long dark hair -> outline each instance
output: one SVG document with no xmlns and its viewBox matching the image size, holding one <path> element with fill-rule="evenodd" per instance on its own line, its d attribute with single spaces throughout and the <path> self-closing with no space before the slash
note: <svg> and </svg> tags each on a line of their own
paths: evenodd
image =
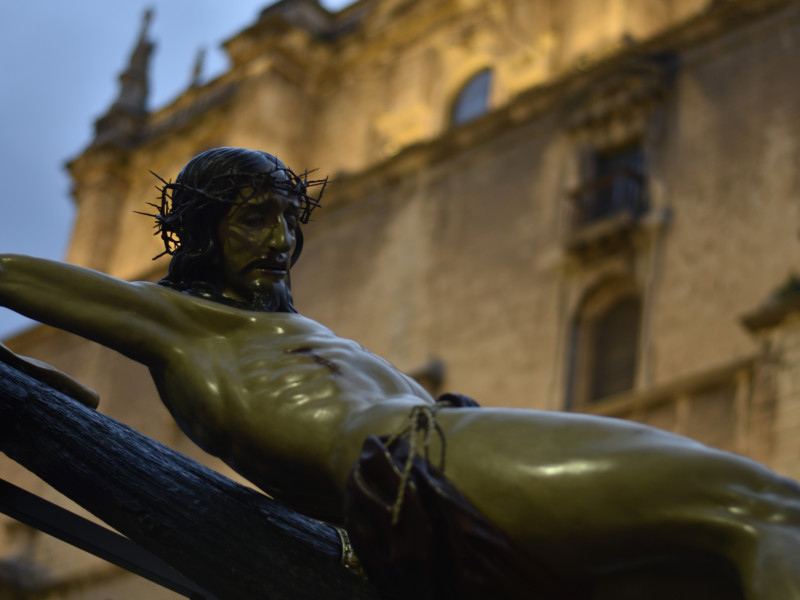
<svg viewBox="0 0 800 600">
<path fill-rule="evenodd" d="M 173 184 L 162 179 L 160 204 L 150 204 L 159 211 L 152 216 L 156 219 L 156 234 L 161 236 L 166 250 L 158 256 L 169 254 L 172 258 L 167 276 L 159 284 L 181 291 L 227 303 L 213 282 L 219 270 L 221 257 L 217 237 L 217 228 L 221 219 L 238 201 L 239 191 L 245 188 L 256 190 L 279 190 L 295 196 L 300 203 L 301 215 L 299 222 L 304 224 L 308 222 L 312 210 L 318 206 L 327 180 L 309 181 L 307 172 L 300 178 L 276 157 L 265 152 L 250 149 L 221 147 L 208 150 L 192 158 L 181 171 Z M 302 251 L 303 238 L 299 223 L 295 232 L 297 243 L 291 262 L 293 266 Z M 310 186 L 322 186 L 316 197 L 308 196 L 307 191 Z M 289 306 L 282 309 L 294 312 L 289 298 Z"/>
</svg>

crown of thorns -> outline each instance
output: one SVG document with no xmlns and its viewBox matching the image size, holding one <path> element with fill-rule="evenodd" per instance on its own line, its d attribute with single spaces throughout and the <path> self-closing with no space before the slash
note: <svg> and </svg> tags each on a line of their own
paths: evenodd
<svg viewBox="0 0 800 600">
<path fill-rule="evenodd" d="M 242 206 L 255 197 L 269 191 L 279 191 L 297 198 L 300 206 L 299 223 L 307 224 L 314 209 L 321 206 L 320 202 L 328 179 L 309 180 L 307 170 L 301 178 L 285 166 L 268 173 L 264 172 L 245 173 L 241 172 L 220 174 L 213 177 L 201 188 L 178 181 L 170 182 L 150 171 L 163 184 L 155 187 L 159 192 L 157 203 L 147 203 L 156 209 L 157 213 L 138 213 L 155 219 L 155 235 L 160 235 L 166 249 L 153 259 L 166 255 L 173 255 L 181 246 L 181 233 L 185 231 L 196 212 L 212 204 L 226 204 L 230 206 Z M 308 189 L 313 187 L 320 189 L 315 197 L 309 194 Z M 282 173 L 286 179 L 275 179 L 276 172 Z M 181 195 L 179 201 L 175 202 L 176 193 Z"/>
</svg>

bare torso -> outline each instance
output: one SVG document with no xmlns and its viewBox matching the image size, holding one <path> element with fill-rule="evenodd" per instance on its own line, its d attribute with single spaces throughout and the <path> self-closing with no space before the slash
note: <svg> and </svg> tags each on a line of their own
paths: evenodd
<svg viewBox="0 0 800 600">
<path fill-rule="evenodd" d="M 337 439 L 343 422 L 350 416 L 370 406 L 391 399 L 404 399 L 410 405 L 433 402 L 431 398 L 418 384 L 384 360 L 353 341 L 339 337 L 320 324 L 296 314 L 254 312 L 231 308 L 161 288 L 154 291 L 177 305 L 204 312 L 189 340 L 170 351 L 168 361 L 150 367 L 161 397 L 184 431 L 204 449 L 218 456 L 263 489 L 312 514 L 332 517 L 331 506 L 340 506 L 339 487 L 326 467 L 336 453 Z"/>
</svg>

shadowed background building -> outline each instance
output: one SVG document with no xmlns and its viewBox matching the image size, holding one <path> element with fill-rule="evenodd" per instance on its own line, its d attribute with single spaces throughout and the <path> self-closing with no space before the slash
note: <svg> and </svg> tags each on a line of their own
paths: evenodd
<svg viewBox="0 0 800 600">
<path fill-rule="evenodd" d="M 232 68 L 212 82 L 193 84 L 170 104 L 148 113 L 145 102 L 151 42 L 146 19 L 113 105 L 96 123 L 93 143 L 69 164 L 78 212 L 67 260 L 128 279 L 158 280 L 167 267 L 150 220 L 135 213 L 154 200 L 156 182 L 149 170 L 171 179 L 191 157 L 212 146 L 245 146 L 273 152 L 294 169 L 332 178 L 314 221 L 305 227 L 305 252 L 291 275 L 298 310 L 387 358 L 434 391 L 461 391 L 485 405 L 580 411 L 640 421 L 756 458 L 784 475 L 800 478 L 800 285 L 797 280 L 800 183 L 798 168 L 800 3 L 794 0 L 363 0 L 332 14 L 312 0 L 282 0 L 226 43 Z M 103 348 L 55 329 L 37 326 L 7 341 L 14 350 L 52 363 L 99 391 L 101 411 L 226 472 L 189 443 L 160 404 L 146 369 Z M 5 598 L 170 598 L 174 595 L 7 519 L 0 549 L 0 590 Z M 2 456 L 2 477 L 74 509 L 69 502 Z"/>
</svg>

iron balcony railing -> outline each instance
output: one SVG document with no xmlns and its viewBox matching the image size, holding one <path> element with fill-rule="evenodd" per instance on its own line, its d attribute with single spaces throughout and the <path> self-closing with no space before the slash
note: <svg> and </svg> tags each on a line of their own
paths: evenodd
<svg viewBox="0 0 800 600">
<path fill-rule="evenodd" d="M 573 230 L 621 213 L 628 213 L 635 217 L 639 216 L 647 210 L 647 202 L 645 186 L 645 179 L 642 174 L 629 167 L 621 167 L 585 183 L 571 193 L 572 207 L 571 223 Z"/>
</svg>

